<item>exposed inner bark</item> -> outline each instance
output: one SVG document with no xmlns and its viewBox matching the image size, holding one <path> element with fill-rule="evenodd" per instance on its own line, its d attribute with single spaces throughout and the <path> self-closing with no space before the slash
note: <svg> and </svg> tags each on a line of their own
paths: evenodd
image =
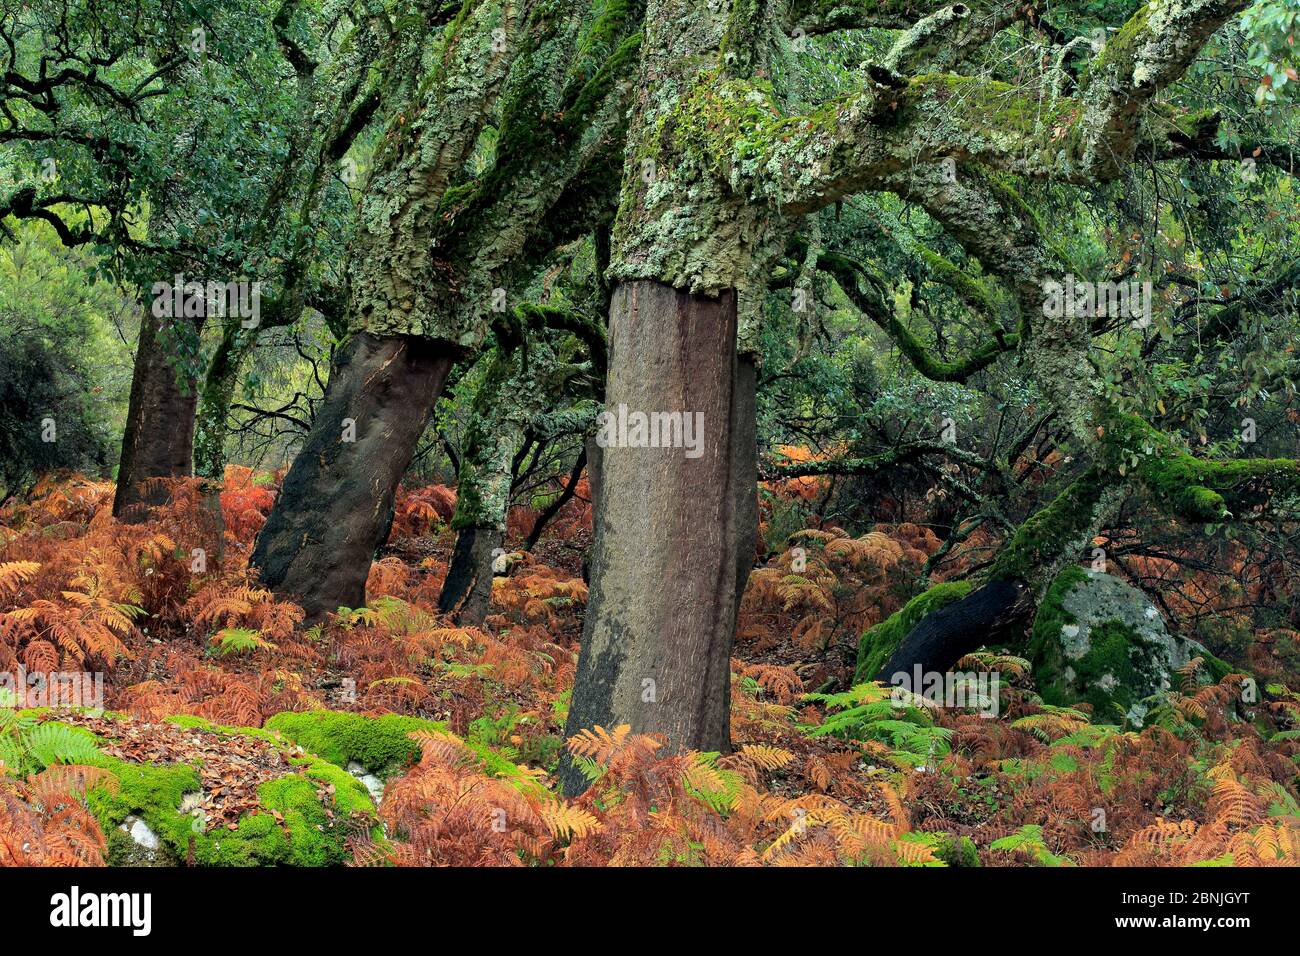
<svg viewBox="0 0 1300 956">
<path fill-rule="evenodd" d="M 137 523 L 146 519 L 150 508 L 167 503 L 170 497 L 166 486 L 150 479 L 184 478 L 191 475 L 197 393 L 194 376 L 178 381 L 177 370 L 167 357 L 175 350 L 168 324 L 171 320 L 154 318 L 146 301 L 140 331 L 121 452 L 112 514 L 125 522 Z"/>
<path fill-rule="evenodd" d="M 459 529 L 448 573 L 439 596 L 439 611 L 451 615 L 458 624 L 477 626 L 485 620 L 489 607 L 493 575 L 494 552 L 501 548 L 504 540 L 504 532 L 494 527 L 478 527 L 470 525 Z"/>
<path fill-rule="evenodd" d="M 634 732 L 664 734 L 670 750 L 730 750 L 729 710 L 730 653 L 734 634 L 737 570 L 736 489 L 733 477 L 736 358 L 736 296 L 730 289 L 717 299 L 694 295 L 654 281 L 632 281 L 618 286 L 611 302 L 610 361 L 606 399 L 607 414 L 665 412 L 702 413 L 703 428 L 698 457 L 688 457 L 682 447 L 630 447 L 635 439 L 630 426 L 625 441 L 607 442 L 598 464 L 593 569 L 579 665 L 565 735 L 590 727 L 630 724 Z M 565 792 L 579 793 L 588 783 L 575 766 L 567 762 L 562 771 Z"/>
<path fill-rule="evenodd" d="M 1009 580 L 993 580 L 972 591 L 962 599 L 925 616 L 909 631 L 874 680 L 889 682 L 894 675 L 901 672 L 911 678 L 917 665 L 925 673 L 944 673 L 964 655 L 996 640 L 1018 621 L 1024 620 L 1030 608 L 1024 599 L 1029 591 L 1021 582 Z"/>
<path fill-rule="evenodd" d="M 359 607 L 365 602 L 365 584 L 374 553 L 390 528 L 395 492 L 455 357 L 451 345 L 416 336 L 377 337 L 365 332 L 353 335 L 340 351 L 312 430 L 287 475 L 273 509 L 256 542 L 251 564 L 260 570 L 261 580 L 278 594 L 300 602 L 311 621 L 340 606 Z"/>
</svg>

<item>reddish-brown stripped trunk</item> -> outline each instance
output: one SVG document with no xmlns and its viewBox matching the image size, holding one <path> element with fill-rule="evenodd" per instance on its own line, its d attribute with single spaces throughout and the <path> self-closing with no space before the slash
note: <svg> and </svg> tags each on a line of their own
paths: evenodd
<svg viewBox="0 0 1300 956">
<path fill-rule="evenodd" d="M 671 750 L 729 751 L 730 659 L 739 582 L 736 445 L 736 295 L 728 290 L 717 299 L 691 294 L 652 280 L 620 284 L 612 299 L 606 411 L 703 413 L 700 457 L 687 457 L 683 448 L 623 447 L 607 444 L 600 455 L 592 581 L 577 676 L 565 736 L 587 727 L 630 724 L 634 732 L 664 734 Z M 566 793 L 580 792 L 587 781 L 571 763 L 562 770 Z"/>
</svg>

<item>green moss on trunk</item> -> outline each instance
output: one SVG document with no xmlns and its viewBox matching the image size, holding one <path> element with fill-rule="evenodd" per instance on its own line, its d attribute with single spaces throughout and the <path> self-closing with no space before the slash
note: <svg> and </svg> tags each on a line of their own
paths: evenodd
<svg viewBox="0 0 1300 956">
<path fill-rule="evenodd" d="M 1063 491 L 1047 506 L 1027 519 L 1003 548 L 989 573 L 990 580 L 1017 580 L 1032 584 L 1040 577 L 1043 569 L 1054 567 L 1062 555 L 1082 547 L 1092 530 L 1095 509 L 1107 488 L 1096 468 L 1087 471 Z"/>
<path fill-rule="evenodd" d="M 854 679 L 858 683 L 873 679 L 889 659 L 905 637 L 922 618 L 967 596 L 972 589 L 971 582 L 962 580 L 937 584 L 913 598 L 902 608 L 883 621 L 864 632 L 860 640 Z"/>
</svg>

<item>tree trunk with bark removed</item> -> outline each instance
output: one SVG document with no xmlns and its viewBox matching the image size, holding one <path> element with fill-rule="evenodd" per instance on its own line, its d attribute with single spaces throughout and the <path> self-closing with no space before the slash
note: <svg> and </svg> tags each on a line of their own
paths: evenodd
<svg viewBox="0 0 1300 956">
<path fill-rule="evenodd" d="M 494 561 L 504 543 L 504 533 L 499 527 L 481 527 L 469 525 L 458 530 L 453 554 L 438 602 L 439 611 L 450 615 L 460 625 L 481 626 L 488 614 L 492 587 Z"/>
<path fill-rule="evenodd" d="M 757 440 L 756 397 L 757 369 L 751 356 L 738 355 L 732 427 L 733 454 L 732 459 L 732 480 L 735 499 L 736 527 L 737 532 L 735 609 L 738 613 L 748 580 L 754 564 L 757 549 L 759 525 L 757 489 Z"/>
<path fill-rule="evenodd" d="M 356 608 L 365 603 L 365 584 L 376 549 L 382 544 L 391 525 L 395 494 L 455 357 L 447 344 L 417 336 L 378 337 L 364 332 L 353 335 L 340 350 L 313 428 L 285 478 L 271 515 L 257 538 L 251 564 L 259 569 L 262 582 L 278 594 L 301 604 L 312 621 L 342 606 Z"/>
<path fill-rule="evenodd" d="M 577 676 L 565 736 L 587 727 L 630 724 L 634 732 L 664 734 L 670 750 L 729 751 L 729 684 L 737 583 L 737 495 L 733 474 L 736 365 L 736 296 L 730 289 L 716 299 L 691 294 L 654 281 L 640 280 L 620 284 L 611 301 L 610 362 L 605 409 L 608 415 L 674 412 L 703 415 L 698 457 L 688 457 L 683 447 L 630 447 L 636 439 L 630 426 L 623 441 L 606 442 L 600 455 L 592 581 Z M 586 779 L 573 764 L 563 769 L 565 791 L 573 794 L 585 788 Z"/>
</svg>

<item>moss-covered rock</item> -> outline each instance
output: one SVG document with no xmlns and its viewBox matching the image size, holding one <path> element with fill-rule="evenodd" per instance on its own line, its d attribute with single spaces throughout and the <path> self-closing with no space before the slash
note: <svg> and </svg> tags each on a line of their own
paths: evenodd
<svg viewBox="0 0 1300 956">
<path fill-rule="evenodd" d="M 167 845 L 161 842 L 151 830 L 145 831 L 153 838 L 153 842 L 145 842 L 138 837 L 139 829 L 148 826 L 143 821 L 129 816 L 120 826 L 105 833 L 107 848 L 104 858 L 107 865 L 117 867 L 165 867 L 182 865 L 184 861 L 178 858 Z"/>
<path fill-rule="evenodd" d="M 1169 633 L 1159 612 L 1139 590 L 1110 575 L 1077 567 L 1068 567 L 1051 584 L 1036 616 L 1029 653 L 1039 690 L 1047 703 L 1062 705 L 1085 701 L 1093 705 L 1095 720 L 1142 725 L 1151 708 L 1151 698 L 1161 698 L 1173 685 L 1177 670 L 1197 656 L 1212 658 L 1198 643 Z"/>
<path fill-rule="evenodd" d="M 340 768 L 355 763 L 381 778 L 387 778 L 419 758 L 421 748 L 408 734 L 421 730 L 445 730 L 445 724 L 424 719 L 395 714 L 370 717 L 353 713 L 323 710 L 306 712 L 282 712 L 265 721 L 266 730 L 278 734 Z"/>
<path fill-rule="evenodd" d="M 905 606 L 883 621 L 864 632 L 860 640 L 854 679 L 856 683 L 874 679 L 909 632 L 925 616 L 965 597 L 972 589 L 969 581 L 954 581 L 937 584 L 911 599 Z"/>
</svg>

